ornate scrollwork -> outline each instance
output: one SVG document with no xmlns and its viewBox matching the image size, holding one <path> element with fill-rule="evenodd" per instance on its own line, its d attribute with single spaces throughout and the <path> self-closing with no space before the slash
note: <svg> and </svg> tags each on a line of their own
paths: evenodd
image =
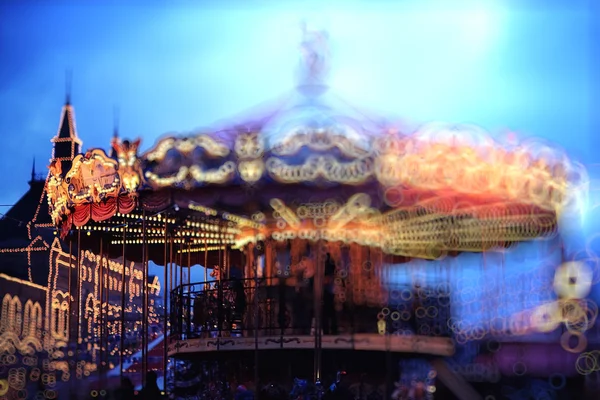
<svg viewBox="0 0 600 400">
<path fill-rule="evenodd" d="M 209 157 L 218 158 L 223 158 L 229 155 L 230 151 L 229 147 L 208 135 L 203 134 L 190 138 L 171 138 L 163 139 L 155 148 L 144 155 L 145 161 L 165 165 L 171 169 L 171 173 L 165 174 L 153 169 L 146 169 L 144 176 L 153 187 L 158 188 L 173 186 L 190 188 L 200 184 L 225 184 L 231 179 L 235 171 L 235 165 L 234 161 L 228 161 L 215 168 L 207 169 L 194 159 L 194 152 L 198 149 L 202 149 Z M 173 157 L 167 155 L 172 149 L 175 153 Z"/>
<path fill-rule="evenodd" d="M 339 162 L 336 157 L 329 155 L 320 156 L 314 155 L 309 157 L 303 164 L 297 165 L 291 165 L 282 160 L 273 157 L 268 159 L 266 163 L 267 170 L 272 177 L 283 183 L 312 182 L 321 179 L 331 182 L 357 185 L 366 182 L 373 174 L 373 161 L 371 157 L 362 158 L 347 162 Z"/>
<path fill-rule="evenodd" d="M 210 156 L 217 157 L 226 157 L 230 152 L 229 148 L 225 145 L 219 142 L 208 135 L 204 134 L 201 134 L 194 137 L 184 138 L 174 138 L 172 137 L 161 140 L 155 148 L 146 153 L 143 157 L 148 161 L 162 161 L 169 150 L 174 149 L 183 154 L 188 154 L 192 152 L 197 148 L 203 148 Z"/>
<path fill-rule="evenodd" d="M 353 158 L 363 158 L 368 156 L 370 151 L 363 148 L 352 140 L 342 134 L 336 133 L 323 129 L 300 129 L 294 134 L 283 141 L 274 145 L 271 151 L 274 155 L 281 156 L 288 156 L 296 154 L 302 147 L 307 147 L 312 150 L 320 152 L 330 151 L 334 149 L 338 149 L 344 157 Z"/>
</svg>

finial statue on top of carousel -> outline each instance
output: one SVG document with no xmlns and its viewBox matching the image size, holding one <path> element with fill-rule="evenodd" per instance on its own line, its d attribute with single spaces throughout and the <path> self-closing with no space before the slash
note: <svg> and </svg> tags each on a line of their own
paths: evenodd
<svg viewBox="0 0 600 400">
<path fill-rule="evenodd" d="M 306 96 L 312 96 L 322 94 L 327 88 L 326 81 L 330 71 L 330 66 L 329 62 L 330 54 L 329 38 L 328 33 L 324 30 L 309 29 L 307 21 L 302 21 L 301 26 L 303 37 L 300 47 L 301 55 L 298 78 L 298 90 Z"/>
</svg>

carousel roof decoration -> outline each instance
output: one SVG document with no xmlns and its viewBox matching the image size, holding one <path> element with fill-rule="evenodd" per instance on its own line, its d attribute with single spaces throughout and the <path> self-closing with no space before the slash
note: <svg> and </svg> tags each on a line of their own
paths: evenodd
<svg viewBox="0 0 600 400">
<path fill-rule="evenodd" d="M 411 257 L 436 258 L 449 252 L 481 251 L 554 234 L 557 228 L 557 217 L 569 203 L 581 171 L 559 150 L 535 141 L 502 145 L 480 128 L 468 125 L 426 124 L 414 132 L 402 132 L 382 120 L 373 120 L 337 101 L 326 84 L 329 51 L 326 33 L 305 30 L 297 86 L 284 106 L 222 129 L 209 129 L 189 135 L 165 137 L 143 155 L 137 155 L 140 140 L 129 142 L 114 138 L 112 146 L 117 159 L 110 158 L 103 150 L 92 150 L 76 157 L 69 171 L 61 171 L 58 164 L 51 165 L 48 194 L 53 220 L 65 233 L 73 225 L 81 227 L 91 221 L 106 221 L 116 214 L 125 215 L 137 208 L 156 213 L 177 206 L 189 210 L 178 236 L 192 238 L 197 247 L 187 251 L 203 251 L 210 237 L 212 246 L 228 244 L 238 247 L 267 238 L 285 240 L 297 237 L 311 240 L 324 239 L 379 247 L 386 253 Z"/>
</svg>

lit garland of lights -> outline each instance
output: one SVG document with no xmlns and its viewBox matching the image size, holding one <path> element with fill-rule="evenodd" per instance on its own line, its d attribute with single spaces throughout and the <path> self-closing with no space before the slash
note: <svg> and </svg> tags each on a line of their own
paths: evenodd
<svg viewBox="0 0 600 400">
<path fill-rule="evenodd" d="M 214 210 L 214 209 L 190 202 L 188 205 L 188 208 L 194 211 L 197 211 L 209 216 L 216 216 L 218 215 L 218 211 Z"/>
<path fill-rule="evenodd" d="M 189 154 L 197 147 L 204 149 L 210 156 L 223 157 L 227 156 L 230 151 L 228 147 L 218 142 L 207 135 L 202 134 L 195 137 L 182 139 L 176 138 L 167 138 L 162 140 L 152 149 L 145 154 L 144 158 L 150 161 L 162 161 L 169 150 L 174 149 L 183 154 Z"/>
<path fill-rule="evenodd" d="M 69 342 L 69 298 L 73 297 L 56 285 L 60 282 L 65 282 L 64 278 L 69 266 L 76 269 L 76 257 L 71 255 L 71 263 L 68 256 L 63 249 L 57 237 L 51 245 L 42 249 L 49 252 L 50 271 L 46 287 L 1 274 L 0 278 L 40 290 L 49 294 L 44 296 L 46 300 L 45 317 L 40 303 L 28 299 L 23 307 L 18 296 L 6 295 L 3 300 L 0 324 L 0 354 L 13 354 L 18 351 L 24 358 L 23 365 L 37 365 L 28 361 L 27 356 L 46 350 L 51 360 L 44 359 L 44 373 L 37 376 L 49 388 L 54 387 L 56 380 L 55 371 L 61 371 L 63 380 L 68 381 L 72 372 L 67 362 L 63 359 L 67 354 L 66 348 Z M 80 304 L 82 308 L 82 319 L 79 323 L 81 343 L 86 343 L 92 355 L 92 362 L 82 361 L 77 363 L 75 376 L 80 379 L 97 370 L 96 356 L 100 346 L 92 340 L 98 333 L 98 315 L 100 311 L 99 290 L 99 265 L 102 264 L 106 271 L 104 284 L 107 291 L 114 293 L 108 296 L 109 302 L 113 295 L 120 294 L 121 287 L 120 280 L 123 268 L 122 264 L 82 250 L 80 260 L 81 279 L 79 281 L 79 293 L 83 294 L 85 287 L 92 289 Z M 134 304 L 140 295 L 143 274 L 140 266 L 132 262 L 126 273 L 129 277 L 128 281 L 130 300 L 126 310 L 129 315 L 142 313 L 142 307 Z M 119 305 L 103 303 L 104 312 L 108 319 L 107 330 L 109 335 L 118 334 L 119 323 L 110 322 L 120 317 L 121 309 Z M 149 295 L 160 296 L 161 286 L 157 276 L 148 282 Z M 155 301 L 151 300 L 150 305 L 149 318 L 150 324 L 157 324 L 163 313 L 155 311 Z M 136 320 L 133 324 L 129 323 L 129 332 L 139 332 L 142 323 Z M 15 376 L 8 384 L 10 389 L 17 389 L 25 380 L 17 381 Z M 120 351 L 117 344 L 110 343 L 106 354 L 116 354 Z M 2 364 L 11 363 L 13 359 L 0 357 Z M 17 249 L 26 252 L 28 248 Z"/>
<path fill-rule="evenodd" d="M 177 250 L 177 254 L 193 253 L 209 251 L 225 250 L 227 248 L 224 246 L 206 246 L 208 247 L 204 247 L 185 249 Z"/>
<path fill-rule="evenodd" d="M 257 223 L 249 219 L 243 217 L 228 213 L 223 213 L 221 217 L 225 220 L 231 221 L 242 227 L 246 227 L 254 229 L 261 229 L 265 225 Z"/>
<path fill-rule="evenodd" d="M 340 150 L 344 157 L 353 158 L 360 158 L 368 156 L 371 150 L 363 148 L 344 135 L 339 134 L 320 128 L 315 129 L 307 129 L 303 132 L 297 133 L 282 141 L 275 144 L 272 149 L 273 154 L 280 156 L 288 156 L 297 154 L 303 146 L 312 150 L 320 152 L 324 152 L 336 149 Z"/>
<path fill-rule="evenodd" d="M 374 177 L 383 185 L 390 188 L 405 184 L 425 190 L 436 191 L 452 187 L 457 194 L 476 195 L 483 193 L 508 201 L 512 200 L 535 205 L 545 210 L 560 211 L 566 200 L 578 194 L 567 194 L 567 176 L 576 175 L 583 181 L 586 172 L 562 157 L 558 161 L 550 149 L 539 150 L 540 158 L 533 160 L 533 149 L 522 147 L 510 152 L 488 140 L 475 145 L 466 143 L 449 143 L 437 140 L 426 128 L 413 138 L 393 133 L 376 138 L 368 146 L 328 130 L 309 130 L 272 145 L 270 158 L 262 161 L 266 151 L 261 133 L 239 133 L 234 147 L 239 166 L 230 160 L 213 170 L 207 171 L 195 165 L 180 167 L 178 172 L 167 177 L 148 170 L 144 174 L 153 187 L 181 185 L 191 188 L 197 183 L 227 184 L 237 168 L 243 180 L 251 184 L 260 178 L 263 167 L 274 178 L 283 183 L 309 182 L 320 179 L 350 185 L 359 185 Z M 174 149 L 186 156 L 199 146 L 209 150 L 211 157 L 227 157 L 230 150 L 207 135 L 199 135 L 194 138 L 180 139 L 166 138 L 142 157 L 149 161 L 162 161 L 169 150 Z M 69 214 L 69 201 L 64 201 L 65 193 L 58 193 L 56 188 L 61 174 L 52 173 L 48 196 L 54 208 L 53 221 L 60 223 L 60 215 Z M 122 149 L 115 173 L 118 179 L 120 165 L 129 168 L 129 175 L 141 174 L 135 153 L 140 141 L 136 141 L 129 150 Z M 274 156 L 296 155 L 304 146 L 316 153 L 309 155 L 300 164 L 292 165 Z M 188 208 L 214 215 L 215 211 L 203 206 L 190 204 Z M 332 155 L 324 153 L 336 148 L 348 161 L 342 162 Z M 75 161 L 67 177 L 74 176 L 83 163 Z M 97 151 L 98 162 L 104 162 L 105 155 Z M 124 191 L 134 193 L 133 186 L 128 186 Z M 581 190 L 580 182 L 575 182 L 575 189 Z M 257 164 L 251 168 L 240 163 Z M 99 192 L 113 190 L 107 186 Z M 138 182 L 137 177 L 128 180 Z M 540 157 L 548 155 L 548 160 Z"/>
<path fill-rule="evenodd" d="M 267 172 L 276 180 L 283 183 L 288 183 L 309 182 L 321 179 L 332 182 L 355 185 L 365 183 L 373 174 L 373 162 L 371 158 L 363 158 L 348 162 L 340 162 L 333 156 L 320 156 L 312 155 L 302 165 L 290 165 L 283 161 L 277 158 L 267 158 L 266 165 Z"/>
<path fill-rule="evenodd" d="M 62 109 L 58 127 L 57 134 L 51 139 L 51 143 L 72 142 L 70 143 L 77 144 L 80 149 L 83 143 L 77 134 L 77 132 L 74 111 L 73 107 L 69 104 L 65 104 Z M 66 116 L 69 130 L 69 136 L 65 138 L 59 137 L 62 126 L 64 122 Z M 76 155 L 75 148 L 76 146 L 72 145 L 71 150 L 70 159 L 66 161 L 71 161 Z M 55 156 L 54 151 L 55 149 L 53 147 L 53 159 Z"/>
</svg>

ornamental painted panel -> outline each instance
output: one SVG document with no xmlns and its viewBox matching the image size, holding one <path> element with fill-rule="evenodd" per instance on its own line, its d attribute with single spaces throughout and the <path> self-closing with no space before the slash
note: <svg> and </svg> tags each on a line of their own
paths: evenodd
<svg viewBox="0 0 600 400">
<path fill-rule="evenodd" d="M 118 196 L 121 188 L 121 180 L 118 171 L 118 162 L 108 157 L 104 151 L 99 149 L 94 149 L 83 155 L 79 155 L 75 157 L 72 168 L 66 175 L 65 180 L 68 185 L 68 192 L 71 202 L 76 205 L 93 202 L 98 203 L 108 198 Z"/>
<path fill-rule="evenodd" d="M 68 186 L 64 180 L 62 174 L 61 162 L 56 160 L 49 165 L 49 175 L 46 188 L 49 207 L 49 212 L 54 223 L 57 225 L 62 221 L 62 219 L 70 214 L 70 208 L 68 190 Z"/>
</svg>

